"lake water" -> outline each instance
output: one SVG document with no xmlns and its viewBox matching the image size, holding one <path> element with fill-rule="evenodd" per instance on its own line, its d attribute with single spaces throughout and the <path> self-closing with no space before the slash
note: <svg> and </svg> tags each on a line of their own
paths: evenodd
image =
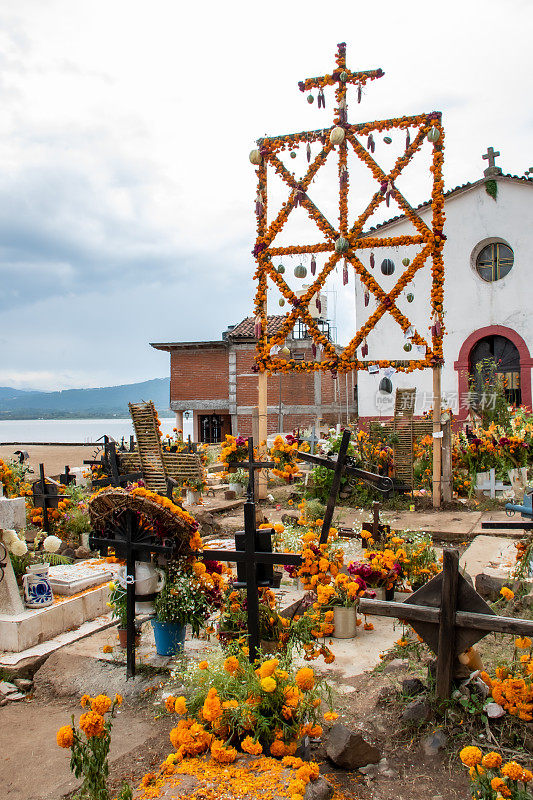
<svg viewBox="0 0 533 800">
<path fill-rule="evenodd" d="M 95 442 L 104 435 L 112 436 L 115 440 L 120 442 L 123 436 L 129 443 L 129 436 L 135 434 L 130 418 L 121 419 L 113 418 L 109 419 L 28 420 L 18 420 L 0 421 L 0 443 L 12 443 L 69 442 L 90 443 Z M 176 425 L 175 418 L 161 418 L 161 427 L 163 436 L 171 432 Z M 192 435 L 192 419 L 184 421 L 184 436 Z"/>
</svg>

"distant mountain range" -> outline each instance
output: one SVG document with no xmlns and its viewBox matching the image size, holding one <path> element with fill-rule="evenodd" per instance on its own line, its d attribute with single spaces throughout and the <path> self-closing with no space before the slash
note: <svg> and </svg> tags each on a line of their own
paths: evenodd
<svg viewBox="0 0 533 800">
<path fill-rule="evenodd" d="M 0 387 L 0 420 L 13 419 L 53 419 L 125 417 L 129 416 L 128 402 L 153 401 L 161 417 L 173 414 L 169 409 L 170 387 L 170 378 L 161 378 L 138 383 L 107 387 L 46 392 L 30 390 L 20 390 L 8 387 Z"/>
</svg>

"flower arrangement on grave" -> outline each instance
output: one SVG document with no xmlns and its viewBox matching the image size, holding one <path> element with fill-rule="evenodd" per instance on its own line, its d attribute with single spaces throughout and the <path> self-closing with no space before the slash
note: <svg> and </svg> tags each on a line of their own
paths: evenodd
<svg viewBox="0 0 533 800">
<path fill-rule="evenodd" d="M 307 662 L 323 656 L 326 663 L 332 663 L 335 657 L 325 643 L 319 641 L 332 632 L 332 628 L 326 620 L 320 609 L 314 608 L 310 601 L 302 609 L 302 613 L 290 618 L 281 615 L 274 594 L 269 588 L 261 588 L 259 598 L 259 634 L 262 648 L 272 647 L 278 652 L 283 652 L 289 655 L 294 651 L 302 653 Z M 244 652 L 248 652 L 247 644 L 248 624 L 246 591 L 242 589 L 235 590 L 230 583 L 226 593 L 221 609 L 218 627 L 218 636 L 223 648 L 230 649 L 236 645 Z"/>
<path fill-rule="evenodd" d="M 296 476 L 301 473 L 297 465 L 299 446 L 296 438 L 289 434 L 284 438 L 280 435 L 276 436 L 269 453 L 269 458 L 277 465 L 270 470 L 276 477 L 280 477 L 288 483 L 291 483 Z"/>
<path fill-rule="evenodd" d="M 331 711 L 329 686 L 308 667 L 296 669 L 289 658 L 261 658 L 252 665 L 241 652 L 237 651 L 221 661 L 210 663 L 203 661 L 177 676 L 185 687 L 184 696 L 166 698 L 165 705 L 168 711 L 178 713 L 182 718 L 170 734 L 171 741 L 176 750 L 176 761 L 210 751 L 212 758 L 219 763 L 232 763 L 237 756 L 237 748 L 253 755 L 269 755 L 279 758 L 293 755 L 302 736 L 320 737 L 322 733 L 320 705 L 326 699 Z"/>
<path fill-rule="evenodd" d="M 347 568 L 350 575 L 354 577 L 358 577 L 365 581 L 366 585 L 373 588 L 379 588 L 392 589 L 399 580 L 401 569 L 401 565 L 398 560 L 397 555 L 393 550 L 387 548 L 383 550 L 364 550 L 364 560 L 351 562 Z"/>
<path fill-rule="evenodd" d="M 86 710 L 81 714 L 77 728 L 72 715 L 72 724 L 63 726 L 57 731 L 57 743 L 60 747 L 71 750 L 70 768 L 76 778 L 83 778 L 80 794 L 90 800 L 109 800 L 110 796 L 107 787 L 107 779 L 109 770 L 108 763 L 112 727 L 115 710 L 122 702 L 122 697 L 117 693 L 112 701 L 107 695 L 101 694 L 93 698 L 84 693 L 79 704 Z"/>
<path fill-rule="evenodd" d="M 515 640 L 515 646 L 513 656 L 508 664 L 496 668 L 494 677 L 490 677 L 486 671 L 481 672 L 481 678 L 489 687 L 493 699 L 512 716 L 517 717 L 525 722 L 533 722 L 533 663 L 532 640 L 528 637 L 520 637 Z"/>
<path fill-rule="evenodd" d="M 338 573 L 332 584 L 317 586 L 317 604 L 323 608 L 327 608 L 337 606 L 347 608 L 358 608 L 360 597 L 364 596 L 367 589 L 367 583 L 358 575 L 353 576 L 342 573 Z M 331 625 L 331 630 L 326 631 L 326 635 L 332 634 L 333 629 Z M 327 618 L 330 623 L 332 618 Z"/>
<path fill-rule="evenodd" d="M 110 591 L 108 600 L 106 604 L 112 611 L 112 619 L 118 620 L 118 627 L 124 629 L 127 627 L 127 592 L 125 587 L 117 580 L 108 583 L 108 587 Z"/>
<path fill-rule="evenodd" d="M 248 457 L 248 439 L 242 436 L 235 437 L 226 433 L 224 444 L 223 442 L 220 455 L 220 461 L 224 464 L 225 470 L 235 471 L 234 463 L 246 461 Z"/>
<path fill-rule="evenodd" d="M 30 468 L 11 459 L 8 463 L 0 458 L 0 483 L 2 484 L 4 496 L 10 498 L 24 496 L 29 498 L 32 494 L 32 490 L 31 485 L 27 482 L 26 477 Z"/>
<path fill-rule="evenodd" d="M 186 558 L 169 562 L 165 569 L 165 583 L 162 589 L 157 595 L 154 603 L 156 618 L 159 622 L 176 623 L 180 625 L 190 624 L 194 635 L 198 636 L 211 614 L 222 605 L 229 570 L 223 563 L 212 561 L 199 561 L 194 558 Z"/>
<path fill-rule="evenodd" d="M 501 754 L 495 751 L 491 751 L 484 754 L 481 749 L 476 746 L 467 746 L 462 749 L 459 755 L 462 762 L 469 769 L 470 785 L 470 791 L 474 800 L 502 800 L 506 798 L 513 800 L 531 800 L 533 793 L 530 788 L 533 780 L 533 772 L 514 761 L 505 762 Z"/>
<path fill-rule="evenodd" d="M 329 585 L 339 572 L 344 563 L 344 554 L 342 548 L 338 544 L 338 537 L 336 528 L 331 528 L 326 543 L 320 545 L 320 529 L 311 526 L 302 538 L 303 546 L 301 554 L 302 564 L 295 572 L 296 576 L 302 581 L 305 590 L 315 590 L 320 585 Z M 322 520 L 316 520 L 317 527 Z"/>
<path fill-rule="evenodd" d="M 205 476 L 203 473 L 201 477 L 190 476 L 185 479 L 182 483 L 182 488 L 190 491 L 197 492 L 203 492 L 207 485 L 205 480 Z"/>
</svg>

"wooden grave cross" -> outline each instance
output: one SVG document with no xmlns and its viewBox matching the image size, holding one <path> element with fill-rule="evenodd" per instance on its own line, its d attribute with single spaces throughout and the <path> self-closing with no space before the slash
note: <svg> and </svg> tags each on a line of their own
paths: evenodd
<svg viewBox="0 0 533 800">
<path fill-rule="evenodd" d="M 271 552 L 271 539 L 274 529 L 256 529 L 256 513 L 254 495 L 254 471 L 276 465 L 272 462 L 254 461 L 253 454 L 253 440 L 250 436 L 248 440 L 249 461 L 238 465 L 249 469 L 249 479 L 247 500 L 244 505 L 244 532 L 235 533 L 236 545 L 235 551 L 221 550 L 202 550 L 197 553 L 198 557 L 217 561 L 235 562 L 244 567 L 243 574 L 247 597 L 247 617 L 249 658 L 251 662 L 255 661 L 260 643 L 260 627 L 258 590 L 259 586 L 258 571 L 259 565 L 283 565 L 300 566 L 302 562 L 301 556 L 295 554 L 275 553 Z M 240 538 L 245 547 L 241 550 L 237 549 Z M 263 548 L 258 550 L 258 545 Z"/>
<path fill-rule="evenodd" d="M 68 495 L 60 495 L 58 490 L 59 484 L 51 478 L 45 478 L 44 464 L 40 462 L 39 467 L 40 478 L 33 483 L 33 500 L 35 508 L 42 507 L 43 511 L 43 527 L 48 536 L 50 533 L 50 523 L 48 517 L 48 510 L 51 508 L 57 508 L 59 501 L 70 496 Z"/>
<path fill-rule="evenodd" d="M 360 599 L 360 608 L 363 613 L 392 617 L 407 621 L 437 656 L 436 688 L 439 698 L 450 698 L 455 658 L 490 632 L 533 636 L 533 621 L 498 616 L 459 572 L 459 555 L 456 549 L 445 549 L 443 553 L 443 570 L 403 602 L 387 602 L 364 598 Z"/>
<path fill-rule="evenodd" d="M 327 457 L 321 457 L 307 453 L 300 452 L 298 456 L 299 459 L 317 466 L 322 466 L 333 471 L 333 479 L 329 494 L 320 537 L 320 545 L 327 542 L 342 478 L 344 474 L 351 475 L 374 485 L 378 491 L 387 494 L 393 489 L 393 481 L 388 477 L 367 471 L 354 466 L 352 457 L 347 455 L 351 434 L 349 429 L 345 428 L 338 453 L 335 458 Z"/>
</svg>

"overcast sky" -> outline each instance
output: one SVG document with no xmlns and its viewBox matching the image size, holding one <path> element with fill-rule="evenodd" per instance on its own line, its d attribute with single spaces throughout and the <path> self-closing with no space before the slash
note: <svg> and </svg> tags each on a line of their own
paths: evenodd
<svg viewBox="0 0 533 800">
<path fill-rule="evenodd" d="M 503 171 L 520 175 L 532 165 L 531 40 L 533 5 L 529 0 L 421 2 L 278 2 L 267 3 L 160 0 L 5 0 L 0 6 L 0 385 L 47 389 L 118 384 L 168 375 L 168 355 L 150 349 L 148 342 L 218 339 L 223 329 L 252 312 L 255 174 L 247 158 L 257 136 L 329 126 L 331 115 L 307 104 L 297 85 L 299 79 L 332 71 L 336 43 L 346 41 L 350 69 L 384 68 L 386 76 L 370 85 L 350 121 L 377 119 L 441 109 L 446 130 L 446 188 L 481 177 L 485 163 L 480 159 L 489 144 L 500 150 Z"/>
</svg>

